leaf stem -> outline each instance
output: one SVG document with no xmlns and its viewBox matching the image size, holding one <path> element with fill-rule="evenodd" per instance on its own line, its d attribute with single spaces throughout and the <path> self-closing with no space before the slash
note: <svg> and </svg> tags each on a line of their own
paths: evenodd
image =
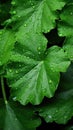
<svg viewBox="0 0 73 130">
<path fill-rule="evenodd" d="M 5 104 L 9 103 L 7 101 L 5 89 L 3 77 L 1 75 L 1 82 L 2 92 Z"/>
</svg>

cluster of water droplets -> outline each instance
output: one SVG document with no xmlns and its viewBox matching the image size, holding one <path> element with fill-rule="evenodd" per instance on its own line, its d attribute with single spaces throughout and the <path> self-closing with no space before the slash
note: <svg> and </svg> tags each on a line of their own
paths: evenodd
<svg viewBox="0 0 73 130">
<path fill-rule="evenodd" d="M 30 7 L 31 5 L 34 10 L 35 6 L 32 0 L 28 1 L 30 2 Z M 13 0 L 11 3 L 11 4 L 13 7 L 16 6 L 16 2 Z M 14 10 L 10 12 L 12 13 L 10 14 L 16 15 L 17 11 L 16 13 L 16 10 Z M 18 19 L 19 18 L 22 16 L 18 15 Z M 24 3 L 23 3 L 24 5 L 26 4 Z M 26 26 L 26 25 L 27 24 L 23 25 Z"/>
<path fill-rule="evenodd" d="M 35 7 L 34 4 L 32 0 L 30 0 L 30 4 L 34 10 Z"/>
</svg>

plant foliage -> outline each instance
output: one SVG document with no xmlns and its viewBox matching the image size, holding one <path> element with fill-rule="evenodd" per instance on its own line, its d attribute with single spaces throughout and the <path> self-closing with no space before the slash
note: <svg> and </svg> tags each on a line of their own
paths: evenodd
<svg viewBox="0 0 73 130">
<path fill-rule="evenodd" d="M 73 116 L 73 0 L 17 0 L 13 0 L 3 1 L 1 0 L 0 3 L 0 71 L 1 85 L 0 90 L 3 89 L 0 93 L 0 120 L 0 129 L 3 130 L 35 130 L 41 123 L 41 117 L 48 123 L 55 121 L 58 124 L 66 124 Z M 66 129 L 70 130 L 73 125 L 66 127 Z"/>
</svg>

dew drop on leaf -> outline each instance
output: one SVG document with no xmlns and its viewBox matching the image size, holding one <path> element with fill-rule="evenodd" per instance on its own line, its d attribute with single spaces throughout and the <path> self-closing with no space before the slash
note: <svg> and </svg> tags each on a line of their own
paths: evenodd
<svg viewBox="0 0 73 130">
<path fill-rule="evenodd" d="M 2 33 L 2 31 L 0 31 L 0 36 Z"/>
<path fill-rule="evenodd" d="M 50 119 L 53 117 L 50 115 L 47 117 Z"/>
<path fill-rule="evenodd" d="M 19 67 L 21 67 L 21 64 L 19 64 Z"/>
<path fill-rule="evenodd" d="M 15 70 L 16 74 L 18 73 L 17 69 L 16 72 Z"/>
<path fill-rule="evenodd" d="M 71 15 L 73 15 L 72 11 L 70 14 Z"/>
<path fill-rule="evenodd" d="M 15 97 L 13 97 L 13 99 L 15 102 L 17 98 Z"/>
<path fill-rule="evenodd" d="M 28 25 L 24 24 L 24 28 L 25 27 Z"/>
<path fill-rule="evenodd" d="M 16 4 L 15 1 L 12 1 L 11 4 L 14 5 Z"/>
<path fill-rule="evenodd" d="M 18 18 L 22 17 L 20 16 L 19 14 Z"/>
<path fill-rule="evenodd" d="M 36 48 L 39 50 L 41 50 L 41 47 Z"/>
<path fill-rule="evenodd" d="M 28 59 L 30 58 L 28 57 L 27 57 Z"/>
<path fill-rule="evenodd" d="M 52 83 L 52 80 L 49 80 L 49 83 Z"/>
<path fill-rule="evenodd" d="M 59 36 L 62 36 L 62 33 L 59 33 Z"/>
<path fill-rule="evenodd" d="M 73 56 L 70 57 L 73 58 Z"/>
<path fill-rule="evenodd" d="M 42 52 L 38 52 L 39 56 L 41 53 Z"/>
<path fill-rule="evenodd" d="M 17 120 L 17 118 L 14 119 Z"/>
<path fill-rule="evenodd" d="M 64 119 L 68 118 L 66 117 L 68 116 L 64 116 Z"/>
<path fill-rule="evenodd" d="M 9 70 L 10 74 L 12 71 L 10 68 Z"/>
<path fill-rule="evenodd" d="M 56 110 L 55 113 L 58 113 L 58 110 Z"/>
<path fill-rule="evenodd" d="M 31 1 L 31 5 L 35 5 L 32 3 Z"/>
<path fill-rule="evenodd" d="M 33 10 L 35 7 L 36 6 L 33 6 Z"/>
<path fill-rule="evenodd" d="M 12 14 L 16 14 L 16 13 L 15 9 L 12 13 Z"/>
</svg>

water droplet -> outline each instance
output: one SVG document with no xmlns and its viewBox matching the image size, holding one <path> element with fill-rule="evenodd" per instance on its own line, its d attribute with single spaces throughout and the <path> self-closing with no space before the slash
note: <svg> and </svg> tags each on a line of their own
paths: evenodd
<svg viewBox="0 0 73 130">
<path fill-rule="evenodd" d="M 25 27 L 28 25 L 24 24 L 24 28 Z"/>
<path fill-rule="evenodd" d="M 12 71 L 10 68 L 9 72 L 11 73 Z"/>
<path fill-rule="evenodd" d="M 73 12 L 71 12 L 70 15 L 73 15 Z"/>
<path fill-rule="evenodd" d="M 15 1 L 12 1 L 11 4 L 14 5 L 16 4 Z"/>
<path fill-rule="evenodd" d="M 46 31 L 49 32 L 51 30 L 49 29 Z"/>
<path fill-rule="evenodd" d="M 17 120 L 17 118 L 14 119 Z"/>
<path fill-rule="evenodd" d="M 57 113 L 58 113 L 58 110 L 54 111 Z"/>
<path fill-rule="evenodd" d="M 35 7 L 36 6 L 32 6 L 34 10 Z"/>
<path fill-rule="evenodd" d="M 54 71 L 54 69 L 55 68 L 51 67 L 51 70 Z"/>
<path fill-rule="evenodd" d="M 50 115 L 47 117 L 50 119 L 53 117 Z"/>
<path fill-rule="evenodd" d="M 41 47 L 36 48 L 39 50 L 41 50 Z"/>
<path fill-rule="evenodd" d="M 52 83 L 52 80 L 49 80 L 49 83 Z"/>
<path fill-rule="evenodd" d="M 6 99 L 5 102 L 6 105 L 8 103 Z"/>
<path fill-rule="evenodd" d="M 2 31 L 0 31 L 0 36 L 2 33 Z"/>
<path fill-rule="evenodd" d="M 41 53 L 42 52 L 38 52 L 39 56 Z"/>
<path fill-rule="evenodd" d="M 73 56 L 70 57 L 73 58 Z"/>
<path fill-rule="evenodd" d="M 18 71 L 18 70 L 15 71 L 17 75 Z"/>
<path fill-rule="evenodd" d="M 19 14 L 18 18 L 22 17 L 20 16 Z"/>
<path fill-rule="evenodd" d="M 23 65 L 19 64 L 19 68 L 20 67 Z"/>
<path fill-rule="evenodd" d="M 31 1 L 31 5 L 35 5 L 32 3 Z"/>
<path fill-rule="evenodd" d="M 67 116 L 64 116 L 64 119 L 67 119 Z"/>
<path fill-rule="evenodd" d="M 16 11 L 13 11 L 12 14 L 16 14 Z"/>
<path fill-rule="evenodd" d="M 17 98 L 15 97 L 13 97 L 13 99 L 15 102 Z"/>
<path fill-rule="evenodd" d="M 30 0 L 30 4 L 32 1 Z"/>
<path fill-rule="evenodd" d="M 28 57 L 27 57 L 28 59 L 30 58 Z"/>
<path fill-rule="evenodd" d="M 62 36 L 62 33 L 59 33 L 59 36 Z"/>
</svg>

